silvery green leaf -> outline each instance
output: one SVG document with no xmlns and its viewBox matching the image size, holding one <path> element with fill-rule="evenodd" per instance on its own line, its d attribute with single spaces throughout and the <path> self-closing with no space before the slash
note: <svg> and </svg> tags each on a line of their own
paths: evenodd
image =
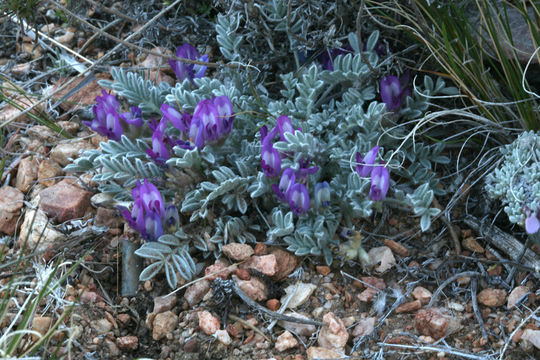
<svg viewBox="0 0 540 360">
<path fill-rule="evenodd" d="M 140 274 L 139 279 L 139 281 L 146 281 L 151 279 L 156 275 L 157 275 L 164 265 L 164 262 L 155 262 L 146 267 Z"/>
</svg>

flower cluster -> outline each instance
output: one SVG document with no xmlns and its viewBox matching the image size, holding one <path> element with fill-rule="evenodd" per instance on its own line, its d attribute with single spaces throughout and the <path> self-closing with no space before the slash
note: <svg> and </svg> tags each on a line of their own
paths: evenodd
<svg viewBox="0 0 540 360">
<path fill-rule="evenodd" d="M 224 95 L 214 98 L 201 100 L 197 105 L 192 116 L 186 112 L 181 113 L 171 105 L 165 104 L 161 105 L 161 110 L 163 117 L 169 120 L 173 126 L 182 132 L 184 136 L 200 150 L 205 144 L 216 142 L 232 131 L 234 117 L 234 113 L 232 105 L 228 97 Z"/>
<path fill-rule="evenodd" d="M 369 196 L 372 201 L 380 201 L 385 198 L 389 188 L 390 179 L 389 176 L 389 172 L 384 163 L 380 160 L 379 165 L 375 165 L 375 161 L 379 150 L 379 146 L 374 146 L 363 158 L 359 152 L 356 153 L 356 171 L 360 177 L 368 177 L 371 173 L 371 184 Z"/>
<path fill-rule="evenodd" d="M 408 72 L 400 79 L 395 76 L 387 76 L 381 79 L 380 88 L 381 96 L 382 100 L 386 105 L 387 109 L 391 111 L 396 111 L 402 106 L 403 102 L 406 97 L 411 95 L 411 91 L 410 87 L 406 85 L 409 80 L 409 74 Z"/>
<path fill-rule="evenodd" d="M 120 113 L 120 106 L 115 96 L 107 93 L 104 89 L 101 96 L 96 97 L 97 104 L 92 108 L 95 117 L 91 122 L 83 121 L 84 124 L 88 126 L 94 131 L 113 140 L 120 140 L 121 136 L 124 132 L 124 127 L 132 125 L 138 127 L 140 127 L 143 123 L 141 109 L 135 106 L 131 108 L 131 112 Z"/>
<path fill-rule="evenodd" d="M 278 134 L 281 141 L 286 141 L 285 133 L 289 132 L 302 131 L 301 129 L 294 129 L 289 117 L 283 115 L 278 118 L 276 126 L 269 132 L 266 126 L 261 127 L 261 138 L 262 147 L 261 158 L 261 165 L 263 173 L 270 178 L 276 178 L 281 174 L 280 179 L 278 184 L 273 184 L 272 188 L 278 199 L 288 203 L 293 213 L 299 216 L 304 214 L 309 210 L 310 204 L 310 198 L 308 189 L 306 185 L 308 176 L 316 173 L 320 169 L 317 166 L 309 167 L 310 159 L 304 159 L 300 161 L 297 171 L 291 168 L 282 169 L 282 158 L 293 156 L 290 154 L 284 154 L 275 149 L 272 142 Z M 326 186 L 317 184 L 315 190 L 316 207 L 328 206 L 330 199 L 329 184 L 325 182 Z"/>
<path fill-rule="evenodd" d="M 199 78 L 204 77 L 207 67 L 203 65 L 193 64 L 187 64 L 181 61 L 169 60 L 169 64 L 175 73 L 179 81 L 182 81 L 187 78 L 191 81 L 195 78 Z M 208 55 L 201 56 L 195 47 L 190 44 L 185 43 L 177 48 L 176 55 L 179 58 L 208 62 Z"/>
<path fill-rule="evenodd" d="M 142 183 L 138 181 L 136 185 L 132 190 L 132 194 L 134 201 L 131 213 L 126 207 L 119 207 L 119 209 L 131 228 L 139 232 L 146 241 L 155 241 L 163 234 L 165 229 L 173 231 L 179 224 L 179 216 L 177 208 L 173 204 L 165 205 L 161 194 L 155 185 L 145 179 Z"/>
</svg>

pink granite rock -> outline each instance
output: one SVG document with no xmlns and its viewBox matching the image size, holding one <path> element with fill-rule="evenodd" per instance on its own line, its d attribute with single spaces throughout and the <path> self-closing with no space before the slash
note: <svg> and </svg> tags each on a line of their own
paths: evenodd
<svg viewBox="0 0 540 360">
<path fill-rule="evenodd" d="M 295 347 L 298 345 L 298 340 L 288 331 L 286 331 L 280 335 L 276 340 L 275 344 L 275 348 L 278 352 L 282 352 Z"/>
<path fill-rule="evenodd" d="M 174 295 L 171 295 L 167 296 L 162 296 L 154 298 L 154 306 L 153 313 L 161 313 L 172 309 L 177 302 L 177 297 Z"/>
<path fill-rule="evenodd" d="M 199 326 L 203 332 L 207 335 L 214 335 L 220 328 L 220 323 L 218 319 L 213 315 L 209 312 L 205 310 L 206 311 L 202 311 L 198 312 Z"/>
<path fill-rule="evenodd" d="M 318 339 L 318 343 L 321 347 L 343 351 L 348 340 L 349 335 L 345 326 L 342 320 L 338 318 L 331 311 L 323 316 L 323 321 L 327 326 L 322 327 L 319 333 Z"/>
<path fill-rule="evenodd" d="M 530 293 L 530 289 L 526 286 L 519 286 L 514 288 L 511 292 L 508 297 L 507 305 L 507 309 L 512 309 L 517 303 L 520 300 L 527 294 Z"/>
<path fill-rule="evenodd" d="M 167 311 L 156 315 L 153 321 L 153 336 L 152 334 L 154 340 L 159 340 L 165 337 L 170 333 L 177 327 L 178 323 L 178 316 L 171 311 Z"/>
<path fill-rule="evenodd" d="M 422 309 L 418 311 L 415 317 L 415 327 L 422 335 L 429 336 L 437 340 L 443 337 L 451 334 L 459 330 L 461 327 L 459 320 L 452 316 L 446 311 L 444 309 L 436 308 L 431 308 L 429 309 Z"/>
<path fill-rule="evenodd" d="M 241 280 L 237 279 L 237 285 L 247 296 L 256 301 L 262 301 L 267 300 L 268 296 L 268 292 L 266 286 L 263 281 L 256 277 L 252 277 L 248 280 Z"/>
<path fill-rule="evenodd" d="M 0 187 L 0 232 L 9 235 L 13 235 L 15 232 L 18 219 L 21 209 L 23 206 L 24 194 L 19 189 L 8 186 Z"/>
<path fill-rule="evenodd" d="M 26 157 L 21 160 L 19 164 L 15 184 L 16 188 L 20 190 L 21 192 L 26 193 L 30 188 L 33 183 L 37 178 L 38 174 L 38 165 L 36 159 L 32 157 Z"/>
<path fill-rule="evenodd" d="M 72 185 L 62 182 L 45 189 L 40 192 L 41 201 L 40 206 L 43 211 L 50 217 L 60 223 L 83 216 L 90 203 L 91 193 Z"/>
<path fill-rule="evenodd" d="M 268 276 L 274 275 L 278 271 L 278 266 L 276 258 L 274 254 L 267 255 L 257 256 L 252 256 L 248 262 L 242 265 L 241 268 L 253 269 L 262 273 Z"/>
<path fill-rule="evenodd" d="M 47 159 L 43 159 L 39 164 L 37 178 L 39 183 L 48 186 L 52 186 L 60 181 L 59 176 L 63 175 L 63 171 L 60 166 L 53 161 Z"/>
<path fill-rule="evenodd" d="M 196 282 L 188 287 L 185 292 L 184 297 L 188 303 L 192 307 L 198 304 L 210 290 L 210 285 L 209 281 L 205 280 L 201 280 Z"/>
<path fill-rule="evenodd" d="M 242 261 L 248 259 L 252 254 L 253 256 L 254 251 L 250 245 L 246 244 L 235 243 L 231 243 L 222 246 L 222 250 L 223 254 L 233 260 L 238 261 Z"/>
</svg>

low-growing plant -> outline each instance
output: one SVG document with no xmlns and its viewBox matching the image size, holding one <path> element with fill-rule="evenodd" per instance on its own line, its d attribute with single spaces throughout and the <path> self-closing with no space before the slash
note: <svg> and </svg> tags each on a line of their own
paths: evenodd
<svg viewBox="0 0 540 360">
<path fill-rule="evenodd" d="M 446 87 L 442 79 L 424 78 L 424 84 L 413 92 L 405 74 L 394 73 L 386 69 L 377 31 L 373 31 L 362 45 L 354 32 L 343 37 L 340 52 L 328 51 L 329 60 L 321 64 L 317 58 L 277 75 L 280 89 L 272 92 L 265 83 L 265 75 L 257 75 L 250 66 L 221 67 L 209 77 L 205 66 L 186 62 L 170 62 L 179 80 L 174 87 L 150 82 L 144 74 L 112 69 L 113 81 L 100 81 L 101 85 L 114 91 L 123 101 L 105 91 L 93 109 L 96 119 L 86 124 L 109 139 L 100 149 L 87 151 L 65 170 L 92 172 L 101 192 L 134 205 L 120 208 L 126 220 L 146 241 L 136 253 L 152 261 L 140 276 L 146 281 L 164 269 L 170 287 L 176 288 L 176 273 L 189 280 L 196 270 L 193 254 L 195 250 L 219 256 L 222 245 L 232 242 L 254 242 L 257 238 L 272 244 L 283 244 L 296 254 L 323 256 L 328 265 L 333 261 L 332 248 L 339 245 L 337 233 L 342 224 L 351 228 L 359 218 L 367 218 L 390 202 L 409 206 L 420 221 L 422 230 L 426 231 L 439 210 L 430 206 L 434 195 L 445 193 L 438 185 L 433 167 L 450 162 L 442 153 L 444 144 L 422 144 L 401 124 L 422 118 L 429 107 L 428 97 L 440 94 L 454 94 L 457 89 Z M 221 55 L 233 64 L 248 64 L 249 45 L 239 31 L 240 14 L 217 15 L 216 32 Z M 266 16 L 282 20 L 269 22 L 275 31 L 287 33 L 286 18 L 280 15 L 283 8 L 268 6 Z M 192 45 L 183 44 L 176 54 L 192 60 L 207 60 Z M 190 224 L 182 224 L 177 209 Z M 293 49 L 294 58 L 302 59 Z"/>
</svg>

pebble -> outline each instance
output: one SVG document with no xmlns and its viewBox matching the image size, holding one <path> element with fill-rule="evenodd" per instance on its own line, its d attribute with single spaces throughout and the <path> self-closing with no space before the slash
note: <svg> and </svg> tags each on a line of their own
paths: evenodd
<svg viewBox="0 0 540 360">
<path fill-rule="evenodd" d="M 0 232 L 1 232 L 7 235 L 13 235 L 16 231 L 18 219 L 23 206 L 24 194 L 19 189 L 9 186 L 4 186 L 0 188 Z"/>
<path fill-rule="evenodd" d="M 345 355 L 333 349 L 328 349 L 328 348 L 312 346 L 308 348 L 307 353 L 308 360 L 327 359 L 343 359 Z"/>
<path fill-rule="evenodd" d="M 392 268 L 396 263 L 396 261 L 394 257 L 391 249 L 387 246 L 381 246 L 383 247 L 378 247 L 370 249 L 368 253 L 371 264 L 380 264 L 373 269 L 379 273 L 383 273 Z"/>
<path fill-rule="evenodd" d="M 484 253 L 485 249 L 476 241 L 474 237 L 466 237 L 462 242 L 462 244 L 464 248 L 473 252 L 480 253 Z"/>
<path fill-rule="evenodd" d="M 98 335 L 102 335 L 107 333 L 112 330 L 113 325 L 105 318 L 101 318 L 103 319 L 94 320 L 90 322 L 90 325 L 95 331 Z"/>
<path fill-rule="evenodd" d="M 248 280 L 243 280 L 237 279 L 237 285 L 247 296 L 256 301 L 263 301 L 267 300 L 268 296 L 268 291 L 264 282 L 260 279 L 256 277 L 252 277 Z"/>
<path fill-rule="evenodd" d="M 84 151 L 92 148 L 91 144 L 85 140 L 80 140 L 72 142 L 60 143 L 53 148 L 50 153 L 50 158 L 54 161 L 62 166 L 65 166 L 71 163 L 73 159 L 78 158 L 80 154 Z"/>
<path fill-rule="evenodd" d="M 538 349 L 540 349 L 540 330 L 526 329 L 525 329 L 522 334 L 521 336 L 521 340 L 525 340 L 531 343 Z"/>
<path fill-rule="evenodd" d="M 416 314 L 414 323 L 417 330 L 420 334 L 431 337 L 438 340 L 443 337 L 451 334 L 459 330 L 461 327 L 459 320 L 453 317 L 443 309 L 437 308 L 432 308 L 428 309 L 420 309 Z"/>
<path fill-rule="evenodd" d="M 413 297 L 417 300 L 421 301 L 421 303 L 425 305 L 429 303 L 432 297 L 432 293 L 428 290 L 423 287 L 419 286 L 417 286 L 412 292 Z"/>
<path fill-rule="evenodd" d="M 210 290 L 210 282 L 205 279 L 198 281 L 188 287 L 184 293 L 184 297 L 190 306 L 192 307 L 196 305 L 201 302 L 204 297 Z"/>
<path fill-rule="evenodd" d="M 280 335 L 276 340 L 275 344 L 275 348 L 278 352 L 282 352 L 295 347 L 298 345 L 298 340 L 288 331 L 286 331 Z"/>
<path fill-rule="evenodd" d="M 116 339 L 116 345 L 121 349 L 125 351 L 133 351 L 137 349 L 138 347 L 138 337 L 134 336 L 124 336 Z"/>
<path fill-rule="evenodd" d="M 39 164 L 37 178 L 38 182 L 48 187 L 54 185 L 60 180 L 57 178 L 63 175 L 63 171 L 58 164 L 53 161 L 47 159 L 43 159 Z"/>
<path fill-rule="evenodd" d="M 226 330 L 217 330 L 214 334 L 215 338 L 216 337 L 220 343 L 226 346 L 230 345 L 232 343 L 232 339 L 231 338 Z"/>
<path fill-rule="evenodd" d="M 35 315 L 32 321 L 32 330 L 36 331 L 42 335 L 46 334 L 50 327 L 52 322 L 52 318 L 47 316 L 43 316 Z M 33 341 L 37 341 L 41 338 L 40 337 L 36 335 L 32 335 Z"/>
<path fill-rule="evenodd" d="M 412 312 L 417 310 L 421 308 L 423 303 L 419 300 L 415 300 L 413 301 L 402 304 L 397 307 L 395 311 L 397 314 L 401 313 Z"/>
<path fill-rule="evenodd" d="M 516 306 L 516 305 L 526 294 L 530 293 L 530 289 L 526 286 L 519 286 L 514 288 L 511 292 L 508 297 L 507 305 L 507 309 L 511 309 Z"/>
<path fill-rule="evenodd" d="M 163 296 L 154 298 L 154 304 L 153 313 L 157 313 L 156 314 L 164 312 L 170 310 L 176 305 L 177 301 L 177 297 L 173 295 L 169 295 L 171 296 Z"/>
<path fill-rule="evenodd" d="M 250 245 L 246 244 L 235 243 L 231 243 L 222 246 L 222 251 L 224 255 L 236 261 L 242 261 L 247 259 L 254 254 L 254 251 Z"/>
<path fill-rule="evenodd" d="M 326 266 L 316 266 L 316 269 L 318 273 L 324 276 L 328 275 L 329 274 L 331 270 L 330 267 Z"/>
<path fill-rule="evenodd" d="M 274 254 L 267 255 L 257 256 L 252 256 L 249 261 L 241 265 L 242 268 L 253 269 L 262 273 L 268 276 L 273 276 L 277 272 L 278 268 L 277 260 Z"/>
<path fill-rule="evenodd" d="M 301 336 L 310 336 L 314 334 L 317 329 L 315 325 L 307 324 L 296 323 L 280 320 L 278 323 L 281 327 L 293 333 L 297 334 Z M 308 316 L 300 313 L 290 312 L 284 312 L 284 315 L 297 318 L 309 320 L 311 319 Z"/>
<path fill-rule="evenodd" d="M 203 311 L 198 312 L 199 326 L 201 329 L 201 331 L 207 335 L 214 335 L 220 328 L 220 323 L 218 319 L 212 314 L 208 311 L 205 310 Z"/>
<path fill-rule="evenodd" d="M 152 329 L 153 333 L 152 334 L 153 339 L 157 341 L 163 338 L 170 333 L 177 327 L 178 323 L 178 316 L 171 311 L 167 311 L 162 313 L 156 314 L 153 320 Z"/>
<path fill-rule="evenodd" d="M 447 307 L 452 310 L 458 311 L 459 312 L 463 312 L 465 309 L 464 305 L 460 304 L 461 303 L 454 302 L 450 301 L 452 302 L 449 302 Z"/>
<path fill-rule="evenodd" d="M 205 270 L 205 274 L 207 280 L 211 282 L 215 280 L 218 276 L 219 277 L 224 280 L 228 278 L 231 273 L 231 269 L 228 269 L 228 264 L 225 264 L 223 260 L 216 260 L 216 262 L 212 265 L 208 266 Z"/>
<path fill-rule="evenodd" d="M 383 239 L 383 244 L 388 247 L 396 254 L 402 257 L 406 257 L 409 256 L 409 250 L 401 244 L 389 239 Z"/>
<path fill-rule="evenodd" d="M 293 294 L 288 303 L 287 304 L 287 308 L 294 309 L 298 307 L 306 302 L 317 287 L 315 284 L 298 282 L 298 283 L 290 285 L 286 288 L 284 290 L 286 294 L 281 298 L 281 303 L 285 304 L 288 297 Z"/>
<path fill-rule="evenodd" d="M 81 217 L 85 214 L 86 210 L 90 204 L 91 193 L 75 186 L 61 182 L 57 184 L 45 189 L 40 192 L 41 201 L 40 206 L 43 211 L 50 217 L 60 223 L 77 218 Z"/>
<path fill-rule="evenodd" d="M 266 301 L 266 306 L 269 310 L 274 311 L 275 311 L 279 310 L 280 306 L 280 304 L 279 300 L 275 299 L 270 299 Z"/>
<path fill-rule="evenodd" d="M 354 337 L 365 336 L 370 335 L 374 330 L 375 325 L 377 320 L 375 317 L 367 317 L 369 318 L 362 319 L 360 320 L 353 330 L 352 334 Z"/>
<path fill-rule="evenodd" d="M 185 352 L 192 353 L 197 352 L 198 350 L 198 342 L 196 338 L 194 337 L 191 338 L 185 341 L 184 346 L 183 348 Z"/>
<path fill-rule="evenodd" d="M 477 296 L 478 302 L 486 306 L 491 307 L 495 307 L 502 306 L 506 301 L 506 291 L 499 289 L 487 288 L 480 292 Z"/>
<path fill-rule="evenodd" d="M 237 268 L 235 273 L 238 278 L 242 280 L 248 280 L 252 277 L 251 276 L 248 270 L 246 269 Z"/>
<path fill-rule="evenodd" d="M 37 246 L 36 251 L 42 251 L 53 245 L 61 242 L 66 239 L 66 235 L 60 232 L 53 227 L 46 215 L 42 210 L 37 210 L 27 209 L 21 227 L 20 235 L 18 241 L 18 246 L 22 248 L 26 240 L 26 249 L 33 249 Z"/>
<path fill-rule="evenodd" d="M 36 159 L 33 157 L 26 157 L 21 160 L 19 164 L 16 178 L 15 183 L 15 187 L 25 194 L 28 191 L 33 183 L 37 179 L 38 173 L 38 165 Z"/>
<path fill-rule="evenodd" d="M 336 317 L 334 313 L 330 312 L 323 316 L 323 322 L 327 325 L 320 329 L 318 340 L 318 344 L 322 347 L 330 349 L 335 349 L 343 352 L 349 337 L 347 330 L 344 325 L 342 320 L 340 318 Z"/>
<path fill-rule="evenodd" d="M 277 271 L 272 278 L 277 281 L 282 281 L 286 279 L 300 264 L 300 258 L 293 254 L 280 248 L 271 248 L 270 253 L 275 256 L 277 264 Z"/>
</svg>

